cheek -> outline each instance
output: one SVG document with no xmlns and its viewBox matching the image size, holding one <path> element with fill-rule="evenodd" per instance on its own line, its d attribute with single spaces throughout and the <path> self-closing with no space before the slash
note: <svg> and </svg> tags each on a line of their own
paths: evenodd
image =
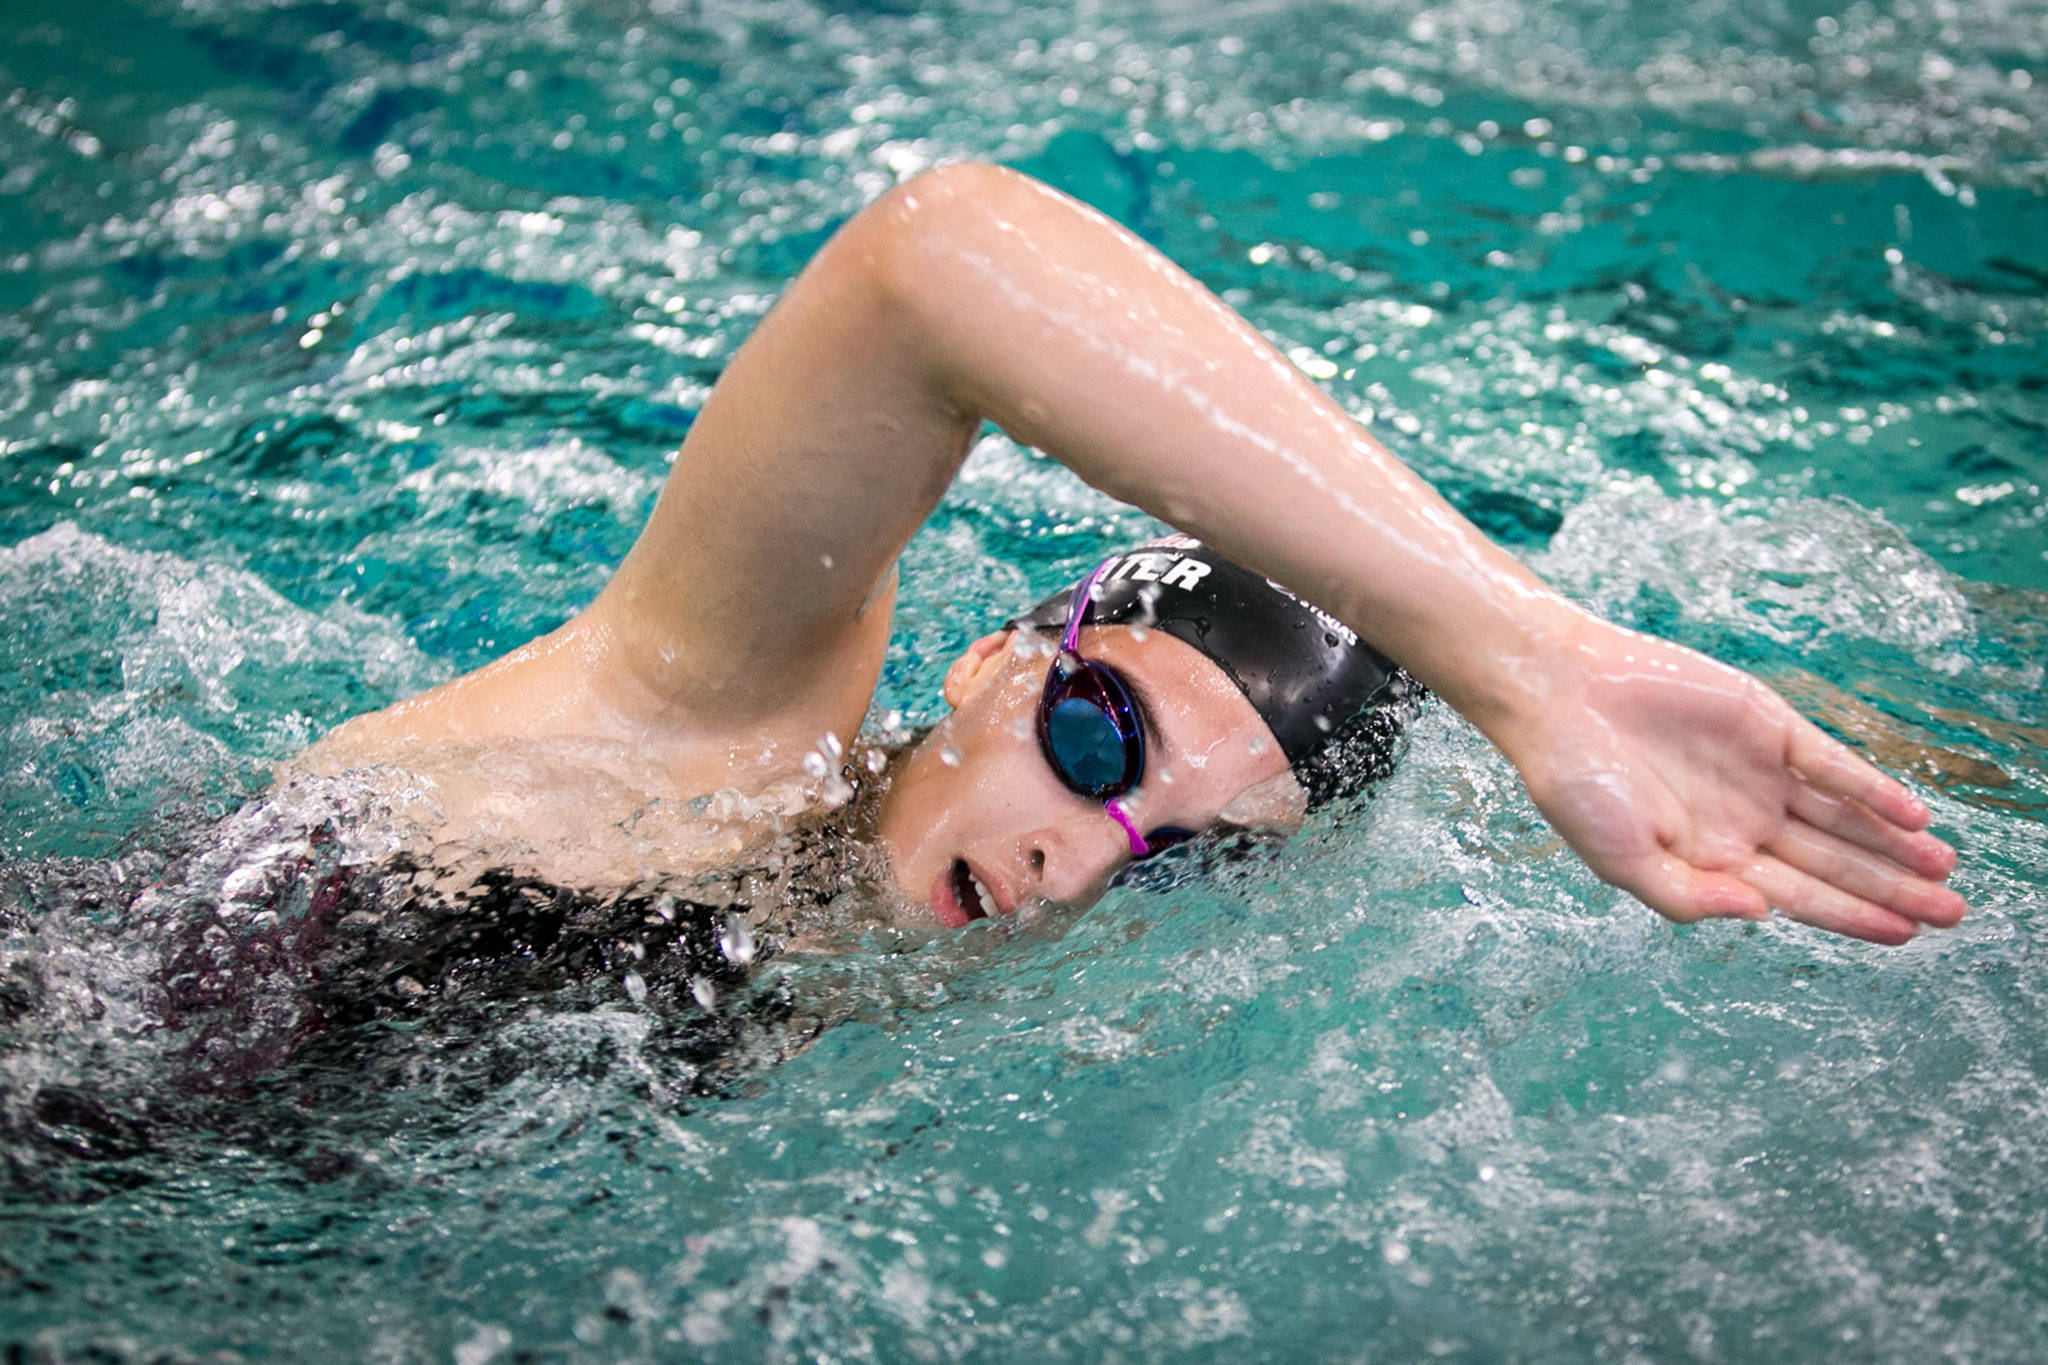
<svg viewBox="0 0 2048 1365">
<path fill-rule="evenodd" d="M 979 764 L 1007 764 L 1039 758 L 1036 730 L 1037 706 L 1043 691 L 1043 677 L 1016 670 L 952 717 L 964 762 Z"/>
<path fill-rule="evenodd" d="M 1287 772 L 1285 759 L 1268 739 L 1252 738 L 1209 717 L 1175 713 L 1169 723 L 1179 722 L 1176 732 L 1183 744 L 1167 762 L 1149 754 L 1147 773 L 1134 814 L 1144 824 L 1172 824 L 1195 830 L 1213 823 L 1239 796 Z"/>
<path fill-rule="evenodd" d="M 1198 747 L 1192 747 L 1179 758 L 1190 777 L 1197 776 L 1212 781 L 1221 789 L 1236 790 L 1265 781 L 1286 771 L 1288 767 L 1284 754 L 1262 729 L 1248 735 L 1240 731 L 1220 729 L 1211 725 L 1209 738 Z"/>
<path fill-rule="evenodd" d="M 1029 721 L 1020 726 L 1015 716 L 993 707 L 976 707 L 972 713 L 955 713 L 932 738 L 934 761 L 929 769 L 933 806 L 942 820 L 952 821 L 1003 806 L 1019 785 L 1029 785 L 1031 766 L 1043 767 Z"/>
<path fill-rule="evenodd" d="M 1035 737 L 1028 729 L 1020 739 L 1008 725 L 976 751 L 971 762 L 963 765 L 961 788 L 963 803 L 972 807 L 981 821 L 1003 820 L 1038 810 L 1064 790 L 1051 774 L 1038 750 Z"/>
<path fill-rule="evenodd" d="M 948 813 L 949 828 L 965 843 L 1025 833 L 1057 817 L 1074 798 L 1060 783 L 1041 754 L 1031 717 L 989 716 L 987 727 L 962 749 L 962 764 L 948 773 L 953 806 Z"/>
<path fill-rule="evenodd" d="M 1026 661 L 978 693 L 947 718 L 927 742 L 935 746 L 924 809 L 930 813 L 933 835 L 959 847 L 995 835 L 1036 827 L 1072 798 L 1049 768 L 1037 742 L 1036 713 L 1044 682 L 1043 662 Z"/>
</svg>

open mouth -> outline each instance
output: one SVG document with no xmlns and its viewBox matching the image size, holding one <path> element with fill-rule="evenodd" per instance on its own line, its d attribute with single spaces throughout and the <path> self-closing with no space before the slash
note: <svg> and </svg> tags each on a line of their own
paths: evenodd
<svg viewBox="0 0 2048 1365">
<path fill-rule="evenodd" d="M 970 919 L 990 918 L 998 913 L 997 904 L 992 894 L 963 859 L 955 859 L 951 874 L 951 889 L 957 903 Z"/>
</svg>

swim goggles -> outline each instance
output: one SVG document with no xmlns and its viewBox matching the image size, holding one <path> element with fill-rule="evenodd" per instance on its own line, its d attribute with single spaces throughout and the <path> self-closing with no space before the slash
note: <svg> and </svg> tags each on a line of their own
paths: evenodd
<svg viewBox="0 0 2048 1365">
<path fill-rule="evenodd" d="M 1078 635 L 1092 601 L 1091 589 L 1113 561 L 1106 560 L 1082 580 L 1070 598 L 1064 632 L 1053 660 L 1037 712 L 1037 734 L 1043 755 L 1062 784 L 1080 796 L 1102 801 L 1107 812 L 1127 834 L 1133 859 L 1144 858 L 1193 837 L 1189 831 L 1167 826 L 1146 836 L 1120 798 L 1134 789 L 1144 777 L 1145 736 L 1137 705 L 1128 685 L 1113 668 L 1078 654 Z"/>
</svg>

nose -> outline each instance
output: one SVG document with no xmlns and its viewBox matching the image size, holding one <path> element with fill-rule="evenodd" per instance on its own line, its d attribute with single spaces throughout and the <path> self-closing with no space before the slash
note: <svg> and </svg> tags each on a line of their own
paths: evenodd
<svg viewBox="0 0 2048 1365">
<path fill-rule="evenodd" d="M 1085 809 L 1078 809 L 1055 823 L 1041 827 L 1025 838 L 1025 852 L 1037 880 L 1036 894 L 1045 900 L 1082 909 L 1100 899 L 1114 873 L 1131 857 L 1130 840 L 1124 829 L 1109 812 L 1098 805 Z"/>
</svg>

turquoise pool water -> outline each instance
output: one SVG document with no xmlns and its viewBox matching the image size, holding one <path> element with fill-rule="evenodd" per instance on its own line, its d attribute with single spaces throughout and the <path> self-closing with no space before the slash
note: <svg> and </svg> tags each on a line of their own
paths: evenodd
<svg viewBox="0 0 2048 1365">
<path fill-rule="evenodd" d="M 487 3 L 28 0 L 7 8 L 0 68 L 0 1327 L 9 1360 L 1223 1359 L 2016 1360 L 2048 1354 L 2048 926 L 2048 504 L 2048 8 L 2039 3 L 1455 3 Z M 271 950 L 316 879 L 287 860 L 295 811 L 258 801 L 270 765 L 337 720 L 470 666 L 564 619 L 629 545 L 707 386 L 831 227 L 901 175 L 966 155 L 1020 165 L 1119 217 L 1218 289 L 1472 515 L 1577 599 L 1761 672 L 1919 784 L 1978 910 L 1959 930 L 1886 952 L 1785 927 L 1673 929 L 1594 881 L 1550 840 L 1503 764 L 1449 712 L 1429 711 L 1378 797 L 1326 814 L 1281 854 L 1020 931 L 874 938 L 833 959 L 783 955 L 757 971 L 713 1095 L 676 1035 L 703 1007 L 593 969 L 512 1005 L 364 1024 L 324 1051 L 265 1053 L 318 994 Z M 927 719 L 946 650 L 1148 523 L 992 437 L 913 546 L 880 708 Z M 163 987 L 207 953 L 234 988 L 167 1020 Z M 257 883 L 286 913 L 267 928 L 212 919 Z"/>
</svg>

